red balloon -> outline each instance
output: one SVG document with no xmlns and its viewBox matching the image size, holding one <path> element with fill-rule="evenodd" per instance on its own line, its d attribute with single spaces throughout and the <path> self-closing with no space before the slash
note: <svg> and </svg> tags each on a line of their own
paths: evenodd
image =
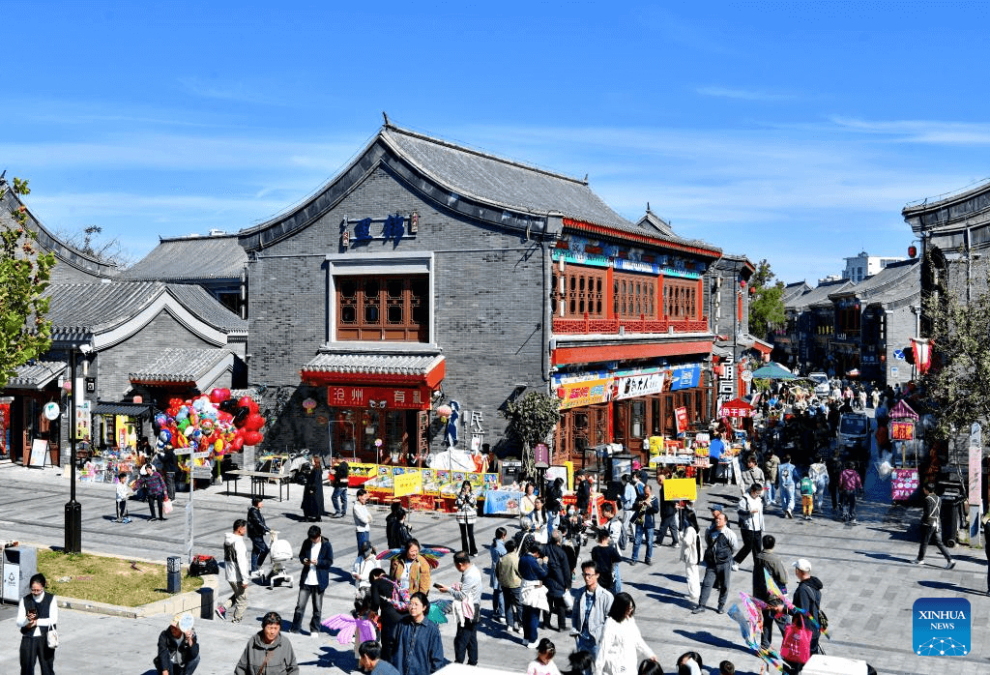
<svg viewBox="0 0 990 675">
<path fill-rule="evenodd" d="M 230 443 L 231 449 L 235 452 L 240 452 L 243 448 L 245 443 L 244 439 L 240 436 L 236 436 Z"/>
<path fill-rule="evenodd" d="M 259 413 L 259 406 L 251 397 L 245 396 L 240 398 L 237 405 L 249 408 L 251 413 Z"/>
<path fill-rule="evenodd" d="M 259 413 L 253 413 L 248 416 L 243 425 L 246 430 L 251 431 L 259 431 L 264 425 L 266 421 Z"/>
<path fill-rule="evenodd" d="M 211 402 L 216 405 L 227 399 L 223 395 L 223 390 L 219 388 L 213 388 L 209 394 L 209 398 Z"/>
<path fill-rule="evenodd" d="M 263 439 L 263 435 L 255 431 L 245 431 L 242 435 L 244 445 L 253 446 L 260 444 Z"/>
<path fill-rule="evenodd" d="M 223 423 L 230 424 L 234 419 L 232 414 L 226 412 L 220 411 L 218 414 L 218 419 Z"/>
</svg>

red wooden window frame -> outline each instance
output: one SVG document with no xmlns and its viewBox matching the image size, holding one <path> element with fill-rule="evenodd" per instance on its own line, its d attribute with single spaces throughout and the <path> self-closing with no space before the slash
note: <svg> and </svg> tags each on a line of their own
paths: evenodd
<svg viewBox="0 0 990 675">
<path fill-rule="evenodd" d="M 671 320 L 693 320 L 698 318 L 699 305 L 698 300 L 699 295 L 696 281 L 672 278 L 665 278 L 663 282 L 663 304 L 664 318 Z"/>
<path fill-rule="evenodd" d="M 430 314 L 429 275 L 367 275 L 363 276 L 342 276 L 334 278 L 336 311 L 336 339 L 343 341 L 375 341 L 428 342 Z"/>
</svg>

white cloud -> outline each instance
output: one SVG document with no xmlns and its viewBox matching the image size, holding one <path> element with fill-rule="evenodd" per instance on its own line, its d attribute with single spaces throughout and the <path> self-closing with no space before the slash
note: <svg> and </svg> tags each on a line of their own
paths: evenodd
<svg viewBox="0 0 990 675">
<path fill-rule="evenodd" d="M 916 120 L 901 120 L 871 121 L 839 116 L 834 116 L 830 119 L 836 126 L 848 131 L 896 137 L 898 141 L 914 143 L 956 145 L 990 144 L 990 124 Z"/>
<path fill-rule="evenodd" d="M 695 91 L 700 95 L 711 97 L 734 99 L 740 100 L 755 101 L 777 102 L 796 99 L 792 94 L 774 93 L 764 91 L 713 86 L 698 87 Z"/>
</svg>

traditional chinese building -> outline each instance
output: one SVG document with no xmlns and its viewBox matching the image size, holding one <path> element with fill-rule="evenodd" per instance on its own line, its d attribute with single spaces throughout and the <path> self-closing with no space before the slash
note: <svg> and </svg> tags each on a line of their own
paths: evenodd
<svg viewBox="0 0 990 675">
<path fill-rule="evenodd" d="M 251 379 L 278 413 L 266 431 L 266 443 L 276 447 L 306 447 L 364 460 L 418 461 L 454 442 L 459 449 L 507 444 L 500 408 L 509 400 L 531 389 L 560 396 L 563 418 L 554 439 L 555 462 L 571 458 L 583 461 L 590 447 L 615 441 L 638 453 L 645 436 L 677 432 L 677 409 L 684 424 L 700 424 L 711 416 L 714 402 L 710 377 L 704 378 L 713 340 L 706 313 L 709 297 L 703 276 L 721 252 L 709 244 L 678 238 L 666 223 L 650 212 L 636 224 L 618 215 L 581 180 L 511 161 L 386 124 L 356 158 L 308 201 L 278 217 L 238 234 L 247 254 L 248 313 L 252 344 L 248 360 Z"/>
</svg>

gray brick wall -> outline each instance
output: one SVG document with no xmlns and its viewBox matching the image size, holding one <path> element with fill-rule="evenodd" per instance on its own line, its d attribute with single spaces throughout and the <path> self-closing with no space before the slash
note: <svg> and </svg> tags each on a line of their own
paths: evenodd
<svg viewBox="0 0 990 675">
<path fill-rule="evenodd" d="M 434 251 L 434 296 L 431 311 L 434 318 L 436 340 L 446 358 L 446 377 L 442 386 L 448 400 L 458 400 L 462 409 L 482 411 L 486 443 L 497 444 L 505 429 L 497 411 L 519 382 L 546 391 L 541 372 L 545 344 L 543 328 L 543 256 L 537 243 L 439 211 L 380 168 L 330 212 L 305 230 L 260 252 L 248 266 L 250 289 L 250 381 L 268 387 L 262 398 L 270 416 L 265 443 L 277 448 L 288 446 L 326 449 L 328 430 L 317 422 L 319 413 L 326 410 L 326 388 L 300 387 L 300 369 L 318 352 L 325 339 L 327 319 L 327 268 L 323 255 L 340 253 L 340 225 L 345 216 L 352 222 L 368 217 L 381 218 L 391 214 L 419 213 L 419 227 L 415 239 L 407 238 L 398 243 L 376 241 L 351 247 L 348 256 L 368 255 L 386 259 L 396 252 Z M 321 404 L 316 415 L 306 415 L 299 404 L 310 394 Z M 442 440 L 439 434 L 432 445 L 439 449 Z"/>
<path fill-rule="evenodd" d="M 910 340 L 916 333 L 916 319 L 908 304 L 890 311 L 886 316 L 886 330 L 887 334 L 885 370 L 886 384 L 893 386 L 911 381 L 914 370 L 913 366 L 904 360 L 896 359 L 893 354 L 895 350 L 907 348 L 911 344 Z"/>
<path fill-rule="evenodd" d="M 164 310 L 143 329 L 128 339 L 110 348 L 99 353 L 90 372 L 95 372 L 97 380 L 97 395 L 100 400 L 111 401 L 119 401 L 132 388 L 128 379 L 128 373 L 150 364 L 158 358 L 162 349 L 166 347 L 187 348 L 212 348 L 216 347 L 197 336 L 166 312 Z"/>
</svg>

